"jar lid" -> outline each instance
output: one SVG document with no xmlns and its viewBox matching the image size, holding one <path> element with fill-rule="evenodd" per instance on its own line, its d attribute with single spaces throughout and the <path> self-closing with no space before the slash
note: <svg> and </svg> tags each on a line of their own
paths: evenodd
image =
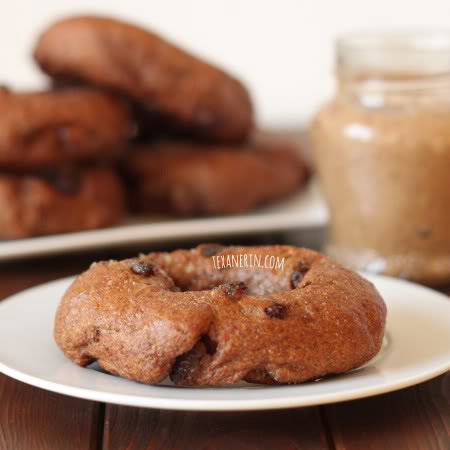
<svg viewBox="0 0 450 450">
<path fill-rule="evenodd" d="M 415 78 L 422 76 L 438 75 L 450 73 L 450 31 L 406 31 L 402 32 L 371 32 L 353 33 L 342 36 L 336 40 L 336 63 L 339 76 L 347 76 L 358 77 L 370 74 L 380 74 L 382 78 L 400 76 L 404 79 L 410 75 Z"/>
</svg>

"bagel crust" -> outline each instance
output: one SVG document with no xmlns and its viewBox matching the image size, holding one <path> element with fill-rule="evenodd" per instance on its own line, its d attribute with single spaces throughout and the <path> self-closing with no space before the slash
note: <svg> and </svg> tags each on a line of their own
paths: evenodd
<svg viewBox="0 0 450 450">
<path fill-rule="evenodd" d="M 123 167 L 131 186 L 129 200 L 135 210 L 146 213 L 166 213 L 182 216 L 197 216 L 237 214 L 283 199 L 304 186 L 308 177 L 307 167 L 300 155 L 296 146 L 291 143 L 282 140 L 273 142 L 253 142 L 238 146 L 219 144 L 203 146 L 184 142 L 166 141 L 140 146 L 130 153 Z"/>
<path fill-rule="evenodd" d="M 124 189 L 121 181 L 112 168 L 97 166 L 82 168 L 62 168 L 41 172 L 24 174 L 12 173 L 0 173 L 0 239 L 11 239 L 50 234 L 87 230 L 113 225 L 122 219 L 125 213 L 125 200 Z"/>
<path fill-rule="evenodd" d="M 114 156 L 122 150 L 133 131 L 133 121 L 125 104 L 110 94 L 87 88 L 74 88 L 44 92 L 30 92 L 20 93 L 0 88 L 0 167 L 4 168 L 26 170 L 53 166 L 57 164 L 83 161 Z"/>
<path fill-rule="evenodd" d="M 253 125 L 253 109 L 249 94 L 243 84 L 223 71 L 178 48 L 150 31 L 112 18 L 87 16 L 65 18 L 51 26 L 41 35 L 33 55 L 41 68 L 58 82 L 71 81 L 82 82 L 112 89 L 130 97 L 142 106 L 151 115 L 159 115 L 173 125 L 198 136 L 220 141 L 241 141 L 247 136 Z"/>
<path fill-rule="evenodd" d="M 373 285 L 355 273 L 336 264 L 326 257 L 310 250 L 287 246 L 247 247 L 226 247 L 206 243 L 191 250 L 178 250 L 171 253 L 152 253 L 130 260 L 97 262 L 76 279 L 66 292 L 58 308 L 55 321 L 55 340 L 66 356 L 82 367 L 96 361 L 107 372 L 148 384 L 159 383 L 168 376 L 177 385 L 199 385 L 220 386 L 245 381 L 265 384 L 298 383 L 348 371 L 365 364 L 379 352 L 383 340 L 386 312 L 385 304 Z M 214 267 L 213 256 L 226 258 L 243 254 L 260 256 L 263 261 L 267 255 L 285 259 L 282 268 L 250 267 L 226 267 L 220 270 Z"/>
</svg>

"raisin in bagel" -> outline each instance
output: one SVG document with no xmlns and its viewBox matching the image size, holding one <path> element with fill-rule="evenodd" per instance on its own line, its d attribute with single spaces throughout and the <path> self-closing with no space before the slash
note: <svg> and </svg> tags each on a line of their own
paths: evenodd
<svg viewBox="0 0 450 450">
<path fill-rule="evenodd" d="M 61 168 L 53 170 L 47 170 L 31 174 L 7 173 L 0 173 L 0 238 L 19 238 L 47 234 L 86 230 L 114 224 L 122 218 L 125 212 L 125 199 L 124 190 L 120 179 L 112 169 L 104 167 L 91 167 L 89 168 Z"/>
<path fill-rule="evenodd" d="M 175 384 L 220 386 L 245 380 L 264 384 L 283 383 L 297 383 L 351 370 L 369 361 L 381 349 L 386 315 L 385 304 L 372 284 L 314 251 L 286 246 L 256 247 L 224 247 L 217 245 L 203 245 L 191 250 L 180 250 L 169 253 L 153 253 L 130 260 L 97 262 L 77 278 L 66 292 L 58 308 L 55 321 L 55 340 L 67 357 L 83 367 L 95 361 L 108 372 L 144 383 L 158 383 L 169 375 Z M 250 263 L 249 254 L 261 257 L 261 267 L 241 267 L 215 268 L 214 263 L 226 266 L 228 258 Z M 265 268 L 265 260 L 273 256 L 285 259 L 282 267 Z"/>
<path fill-rule="evenodd" d="M 45 92 L 17 93 L 4 88 L 0 92 L 0 167 L 28 169 L 52 165 L 56 163 L 94 159 L 98 157 L 108 157 L 115 153 L 114 150 L 121 150 L 133 130 L 133 124 L 127 107 L 111 95 L 85 88 L 76 88 Z"/>
<path fill-rule="evenodd" d="M 248 92 L 241 83 L 219 69 L 202 61 L 146 30 L 118 20 L 100 17 L 85 16 L 65 19 L 50 26 L 41 36 L 37 44 L 34 55 L 42 69 L 59 82 L 67 80 L 79 81 L 114 89 L 132 98 L 153 115 L 159 115 L 194 134 L 213 139 L 231 141 L 242 140 L 252 127 L 252 107 Z"/>
<path fill-rule="evenodd" d="M 130 203 L 136 210 L 147 213 L 162 212 L 182 216 L 233 214 L 243 212 L 285 197 L 302 187 L 307 180 L 307 169 L 295 146 L 285 141 L 250 143 L 242 146 L 220 145 L 203 145 L 171 141 L 164 141 L 157 143 L 141 146 L 129 154 L 125 163 L 124 170 L 130 186 Z"/>
</svg>

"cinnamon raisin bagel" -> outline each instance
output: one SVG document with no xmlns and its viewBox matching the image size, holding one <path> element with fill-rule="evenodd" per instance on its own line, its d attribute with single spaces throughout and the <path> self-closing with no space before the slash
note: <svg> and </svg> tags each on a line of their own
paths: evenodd
<svg viewBox="0 0 450 450">
<path fill-rule="evenodd" d="M 83 168 L 79 167 L 58 168 L 32 173 L 24 174 L 0 171 L 0 239 L 11 239 L 58 233 L 72 232 L 93 229 L 112 225 L 124 218 L 125 210 L 125 199 L 124 190 L 120 179 L 112 168 L 97 166 Z"/>
<path fill-rule="evenodd" d="M 174 126 L 194 135 L 214 140 L 230 142 L 244 140 L 253 126 L 253 110 L 249 93 L 242 83 L 215 66 L 209 64 L 170 43 L 150 31 L 122 21 L 105 17 L 81 16 L 67 18 L 52 24 L 39 38 L 34 54 L 36 60 L 42 69 L 57 81 L 77 81 L 112 89 L 132 98 L 152 116 L 160 117 Z"/>
<path fill-rule="evenodd" d="M 182 216 L 196 216 L 234 214 L 241 213 L 283 198 L 301 188 L 307 180 L 307 168 L 295 145 L 285 140 L 262 140 L 239 146 L 221 144 L 207 145 L 174 141 L 165 141 L 141 146 L 128 155 L 123 169 L 130 184 L 130 204 L 138 211 L 146 213 L 162 212 Z"/>
<path fill-rule="evenodd" d="M 336 264 L 326 257 L 310 250 L 286 246 L 250 247 L 224 247 L 217 245 L 202 245 L 191 250 L 180 250 L 169 253 L 153 253 L 122 261 L 107 261 L 95 263 L 74 281 L 65 294 L 58 308 L 55 321 L 55 340 L 67 357 L 83 367 L 95 361 L 108 372 L 147 384 L 157 383 L 169 376 L 176 385 L 203 385 L 218 386 L 236 383 L 242 380 L 264 384 L 297 383 L 351 370 L 369 361 L 381 349 L 386 315 L 385 304 L 373 285 L 355 273 Z"/>
<path fill-rule="evenodd" d="M 122 101 L 107 93 L 80 87 L 60 90 L 36 92 L 16 92 L 0 87 L 0 167 L 9 169 L 32 170 L 43 167 L 50 167 L 57 164 L 90 160 L 114 156 L 122 151 L 134 128 L 133 120 L 127 107 Z"/>
</svg>

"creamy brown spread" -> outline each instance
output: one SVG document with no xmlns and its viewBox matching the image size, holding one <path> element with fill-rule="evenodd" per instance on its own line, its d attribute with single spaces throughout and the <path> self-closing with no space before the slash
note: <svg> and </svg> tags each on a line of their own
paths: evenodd
<svg viewBox="0 0 450 450">
<path fill-rule="evenodd" d="M 357 101 L 347 92 L 343 92 L 320 110 L 312 124 L 311 133 L 317 170 L 331 212 L 331 221 L 328 252 L 342 262 L 355 268 L 381 272 L 433 284 L 448 282 L 450 278 L 450 110 L 449 90 L 434 97 L 423 91 L 399 95 L 393 91 L 388 97 L 375 95 L 359 96 Z"/>
</svg>

